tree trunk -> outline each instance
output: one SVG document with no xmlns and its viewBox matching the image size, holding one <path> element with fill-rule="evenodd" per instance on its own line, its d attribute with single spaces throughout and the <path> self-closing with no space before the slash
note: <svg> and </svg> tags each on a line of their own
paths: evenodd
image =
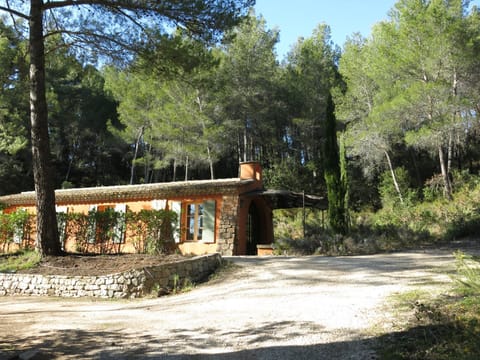
<svg viewBox="0 0 480 360">
<path fill-rule="evenodd" d="M 451 132 L 449 135 L 448 147 L 447 154 L 447 174 L 450 176 L 452 169 L 453 150 L 453 136 Z"/>
<path fill-rule="evenodd" d="M 207 150 L 208 158 L 210 173 L 211 180 L 214 180 L 215 176 L 214 177 L 214 172 L 213 161 L 212 161 L 210 148 L 211 147 L 207 146 Z"/>
<path fill-rule="evenodd" d="M 72 169 L 76 153 L 75 149 L 76 145 L 76 141 L 74 140 L 73 142 L 72 151 L 69 158 L 68 166 L 64 181 L 66 182 L 69 181 L 69 177 Z"/>
<path fill-rule="evenodd" d="M 176 157 L 173 161 L 173 182 L 177 181 L 176 180 L 176 176 L 177 164 Z"/>
<path fill-rule="evenodd" d="M 447 168 L 446 160 L 445 160 L 443 151 L 442 146 L 439 146 L 438 150 L 439 154 L 439 158 L 442 176 L 444 183 L 444 197 L 449 200 L 452 200 L 452 193 L 451 184 L 448 171 Z"/>
<path fill-rule="evenodd" d="M 188 177 L 189 165 L 189 158 L 190 157 L 186 156 L 185 165 L 185 181 L 188 181 Z"/>
<path fill-rule="evenodd" d="M 246 162 L 247 162 L 248 158 L 247 159 L 248 143 L 247 130 L 247 126 L 245 125 L 243 137 L 243 161 Z"/>
<path fill-rule="evenodd" d="M 390 157 L 387 151 L 385 150 L 384 149 L 384 153 L 386 157 L 387 161 L 394 185 L 399 197 L 400 202 L 403 204 L 403 197 L 394 171 Z"/>
<path fill-rule="evenodd" d="M 139 130 L 138 137 L 137 135 L 135 146 L 134 154 L 131 165 L 130 184 L 130 185 L 133 184 L 135 171 L 135 162 L 137 158 L 138 155 L 139 145 L 144 132 L 144 126 L 141 126 Z"/>
<path fill-rule="evenodd" d="M 62 251 L 60 245 L 56 218 L 55 201 L 55 194 L 50 157 L 50 151 L 48 127 L 48 118 L 45 88 L 45 55 L 43 39 L 43 0 L 31 0 L 30 19 L 30 101 L 31 123 L 31 134 L 34 178 L 36 195 L 37 217 L 37 248 L 42 256 L 53 255 L 60 255 Z"/>
<path fill-rule="evenodd" d="M 207 135 L 206 134 L 206 129 L 205 122 L 202 118 L 201 120 L 203 132 L 203 136 L 207 138 L 206 140 L 207 144 L 206 144 L 208 160 L 210 172 L 211 180 L 214 180 L 214 172 L 213 163 L 211 155 L 210 142 Z M 197 93 L 197 98 L 196 98 L 200 113 L 203 114 L 203 108 L 201 100 L 199 95 Z"/>
</svg>

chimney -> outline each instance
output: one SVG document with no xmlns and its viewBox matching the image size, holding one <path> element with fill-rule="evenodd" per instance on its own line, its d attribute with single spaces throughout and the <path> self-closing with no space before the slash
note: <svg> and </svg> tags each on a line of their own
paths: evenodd
<svg viewBox="0 0 480 360">
<path fill-rule="evenodd" d="M 261 166 L 259 162 L 252 161 L 250 162 L 244 162 L 240 163 L 239 176 L 241 180 L 253 179 L 259 182 L 263 181 L 262 180 L 262 170 Z"/>
</svg>

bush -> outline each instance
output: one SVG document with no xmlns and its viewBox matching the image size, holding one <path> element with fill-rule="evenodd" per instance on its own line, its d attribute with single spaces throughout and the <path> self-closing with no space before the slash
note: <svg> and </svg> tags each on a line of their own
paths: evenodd
<svg viewBox="0 0 480 360">
<path fill-rule="evenodd" d="M 76 241 L 77 251 L 87 253 L 93 251 L 103 253 L 120 252 L 122 245 L 125 241 L 127 235 L 138 253 L 144 253 L 153 254 L 166 253 L 172 251 L 173 235 L 172 225 L 177 221 L 177 216 L 175 212 L 163 210 L 142 210 L 138 213 L 132 212 L 120 212 L 113 209 L 107 209 L 104 211 L 91 211 L 87 214 L 73 213 L 66 214 L 66 232 L 65 237 L 73 237 Z"/>
<path fill-rule="evenodd" d="M 173 250 L 172 246 L 173 242 L 173 232 L 172 225 L 178 221 L 176 212 L 161 210 L 142 210 L 137 213 L 127 212 L 127 227 L 132 238 L 133 243 L 137 251 L 143 253 L 154 254 L 167 253 Z"/>
<path fill-rule="evenodd" d="M 6 214 L 0 212 L 0 243 L 3 252 L 8 252 L 11 245 L 15 243 L 19 249 L 29 249 L 29 238 L 32 216 L 26 211 L 21 209 L 12 213 Z"/>
<path fill-rule="evenodd" d="M 395 208 L 401 205 L 399 195 L 394 185 L 393 179 L 390 171 L 386 171 L 382 174 L 379 186 L 379 192 L 382 204 L 384 208 Z M 403 203 L 407 205 L 415 203 L 418 199 L 418 195 L 416 191 L 411 188 L 410 180 L 410 176 L 407 170 L 403 167 L 395 168 L 395 176 L 403 199 Z"/>
</svg>

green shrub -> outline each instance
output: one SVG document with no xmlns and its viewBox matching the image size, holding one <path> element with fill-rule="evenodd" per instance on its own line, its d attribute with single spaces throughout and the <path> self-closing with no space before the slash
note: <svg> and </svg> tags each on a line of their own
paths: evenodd
<svg viewBox="0 0 480 360">
<path fill-rule="evenodd" d="M 20 249 L 27 249 L 29 245 L 29 238 L 32 216 L 25 210 L 20 209 L 16 211 L 8 214 L 0 213 L 0 243 L 3 252 L 8 252 L 10 245 L 16 243 Z"/>
<path fill-rule="evenodd" d="M 153 254 L 158 254 L 171 252 L 174 234 L 172 225 L 178 222 L 177 216 L 176 212 L 163 210 L 141 210 L 139 213 L 127 212 L 127 227 L 131 234 L 134 245 L 138 252 Z"/>
<path fill-rule="evenodd" d="M 395 187 L 390 170 L 384 172 L 381 176 L 380 183 L 378 188 L 382 204 L 384 208 L 395 208 L 402 204 L 398 193 Z M 411 188 L 411 180 L 408 171 L 403 167 L 399 167 L 394 170 L 404 205 L 414 204 L 418 199 L 418 195 L 416 191 Z"/>
<path fill-rule="evenodd" d="M 101 211 L 92 210 L 88 214 L 70 213 L 66 216 L 66 232 L 65 237 L 71 237 L 75 239 L 78 252 L 89 252 L 93 249 L 98 250 L 102 253 L 120 252 L 127 235 L 138 253 L 153 254 L 170 252 L 173 239 L 173 227 L 177 220 L 177 216 L 175 212 L 163 210 L 142 210 L 138 213 L 117 211 L 111 208 Z"/>
</svg>

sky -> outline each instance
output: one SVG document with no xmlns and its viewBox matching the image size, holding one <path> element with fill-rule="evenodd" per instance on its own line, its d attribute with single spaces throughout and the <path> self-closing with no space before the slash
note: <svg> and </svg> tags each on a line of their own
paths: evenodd
<svg viewBox="0 0 480 360">
<path fill-rule="evenodd" d="M 359 31 L 365 37 L 369 36 L 372 25 L 383 20 L 387 20 L 389 11 L 395 4 L 397 0 L 256 0 L 255 10 L 257 15 L 262 15 L 267 23 L 267 28 L 272 29 L 276 27 L 280 30 L 280 41 L 276 48 L 278 57 L 281 61 L 300 37 L 310 37 L 314 28 L 319 24 L 324 23 L 330 26 L 333 42 L 343 48 L 346 38 Z M 480 8 L 480 0 L 475 0 L 471 2 Z"/>
</svg>

